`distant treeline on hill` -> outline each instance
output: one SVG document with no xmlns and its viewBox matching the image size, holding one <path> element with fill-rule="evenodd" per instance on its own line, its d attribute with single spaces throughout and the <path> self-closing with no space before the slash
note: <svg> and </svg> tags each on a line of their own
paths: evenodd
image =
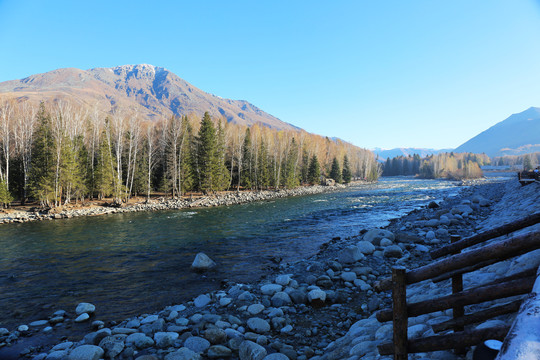
<svg viewBox="0 0 540 360">
<path fill-rule="evenodd" d="M 135 195 L 149 196 L 153 192 L 162 192 L 177 197 L 189 191 L 209 193 L 231 189 L 250 189 L 291 188 L 305 184 L 320 183 L 321 176 L 332 177 L 339 182 L 359 178 L 372 181 L 378 178 L 378 164 L 372 152 L 341 141 L 296 130 L 280 131 L 260 126 L 247 127 L 212 118 L 206 112 L 202 118 L 195 116 L 173 117 L 152 122 L 144 121 L 136 114 L 118 111 L 110 115 L 75 107 L 69 103 L 59 102 L 36 107 L 24 102 L 0 102 L 0 204 L 9 204 L 15 197 L 23 203 L 28 199 L 38 201 L 41 205 L 56 206 L 83 199 L 112 197 L 116 203 Z"/>
<path fill-rule="evenodd" d="M 483 173 L 480 166 L 486 165 L 490 163 L 489 157 L 485 154 L 459 153 L 450 152 L 435 155 L 431 155 L 423 158 L 416 154 L 411 156 L 400 156 L 389 159 L 383 164 L 383 176 L 413 175 L 429 179 L 436 179 L 441 178 L 458 180 L 461 179 L 469 179 L 482 177 Z"/>
<path fill-rule="evenodd" d="M 500 166 L 522 166 L 524 170 L 531 170 L 535 168 L 540 165 L 540 152 L 533 153 L 522 155 L 509 155 L 498 157 L 493 158 L 492 164 Z"/>
</svg>

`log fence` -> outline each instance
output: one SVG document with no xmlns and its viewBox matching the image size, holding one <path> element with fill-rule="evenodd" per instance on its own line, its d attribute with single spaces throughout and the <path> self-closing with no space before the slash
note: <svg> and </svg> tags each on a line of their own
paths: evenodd
<svg viewBox="0 0 540 360">
<path fill-rule="evenodd" d="M 405 360 L 412 353 L 453 349 L 458 354 L 464 354 L 467 347 L 477 345 L 485 340 L 492 339 L 504 340 L 511 325 L 472 330 L 466 327 L 498 316 L 518 311 L 523 299 L 511 301 L 469 314 L 465 314 L 465 306 L 527 294 L 531 293 L 537 277 L 536 269 L 531 269 L 464 290 L 463 281 L 463 274 L 472 272 L 489 265 L 521 255 L 540 248 L 540 232 L 529 232 L 523 235 L 511 236 L 512 232 L 540 223 L 540 212 L 517 221 L 462 239 L 458 236 L 451 236 L 451 243 L 430 253 L 434 262 L 412 270 L 407 270 L 403 267 L 393 267 L 391 278 L 381 280 L 375 287 L 379 291 L 392 289 L 392 308 L 380 310 L 376 315 L 379 322 L 393 321 L 393 341 L 378 346 L 380 355 L 393 355 L 395 360 Z M 408 318 L 448 309 L 452 309 L 452 319 L 431 326 L 436 335 L 415 339 L 408 339 Z M 411 303 L 407 303 L 407 286 L 427 280 L 438 282 L 451 279 L 452 294 L 432 299 Z M 461 252 L 470 247 L 482 243 L 488 240 L 494 240 L 491 244 Z M 449 331 L 454 332 L 442 334 Z"/>
</svg>

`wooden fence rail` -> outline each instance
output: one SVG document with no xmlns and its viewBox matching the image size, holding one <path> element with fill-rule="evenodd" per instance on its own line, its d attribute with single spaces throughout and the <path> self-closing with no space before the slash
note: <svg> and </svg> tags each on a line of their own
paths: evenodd
<svg viewBox="0 0 540 360">
<path fill-rule="evenodd" d="M 486 231 L 461 240 L 461 241 L 444 246 L 438 249 L 433 250 L 430 254 L 433 260 L 441 257 L 480 243 L 494 238 L 509 234 L 518 230 L 540 223 L 540 213 L 536 213 L 523 219 L 506 224 Z"/>
<path fill-rule="evenodd" d="M 472 288 L 464 290 L 462 275 L 486 266 L 521 255 L 540 248 L 540 231 L 498 240 L 478 249 L 474 249 L 461 253 L 466 248 L 535 224 L 540 223 L 540 212 L 521 220 L 463 239 L 458 236 L 451 236 L 451 244 L 432 252 L 432 258 L 436 259 L 442 256 L 452 254 L 448 257 L 410 271 L 402 267 L 393 267 L 392 278 L 380 281 L 376 286 L 377 290 L 392 289 L 393 308 L 380 310 L 375 317 L 381 322 L 393 320 L 393 342 L 379 345 L 379 354 L 384 355 L 394 354 L 394 359 L 405 360 L 409 353 L 453 349 L 458 353 L 465 353 L 465 348 L 489 339 L 504 339 L 511 327 L 507 326 L 486 329 L 468 330 L 465 326 L 493 318 L 500 315 L 515 312 L 520 308 L 521 299 L 470 314 L 465 314 L 465 306 L 530 293 L 537 278 L 535 269 L 525 271 Z M 447 309 L 452 309 L 453 319 L 432 326 L 435 333 L 453 330 L 450 334 L 438 335 L 417 339 L 408 339 L 408 318 Z M 430 279 L 436 282 L 452 279 L 452 294 L 414 303 L 406 303 L 406 286 Z"/>
</svg>

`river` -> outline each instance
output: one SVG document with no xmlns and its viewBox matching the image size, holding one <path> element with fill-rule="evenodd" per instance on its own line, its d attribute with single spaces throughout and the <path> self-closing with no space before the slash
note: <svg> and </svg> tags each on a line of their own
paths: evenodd
<svg viewBox="0 0 540 360">
<path fill-rule="evenodd" d="M 389 220 L 403 215 L 434 200 L 457 194 L 458 189 L 455 182 L 401 178 L 383 178 L 376 184 L 356 185 L 335 192 L 226 207 L 193 209 L 176 211 L 130 213 L 102 216 L 6 225 L 0 226 L 0 326 L 11 330 L 18 325 L 49 317 L 56 310 L 63 309 L 72 313 L 79 302 L 86 301 L 97 305 L 96 317 L 101 320 L 121 320 L 132 315 L 159 310 L 168 305 L 182 303 L 202 293 L 218 288 L 223 278 L 238 282 L 248 282 L 259 278 L 272 263 L 271 258 L 277 256 L 287 261 L 308 257 L 316 253 L 321 244 L 333 238 L 357 235 L 360 230 L 387 225 Z M 203 251 L 219 264 L 219 270 L 205 275 L 192 273 L 189 269 L 196 253 Z"/>
</svg>

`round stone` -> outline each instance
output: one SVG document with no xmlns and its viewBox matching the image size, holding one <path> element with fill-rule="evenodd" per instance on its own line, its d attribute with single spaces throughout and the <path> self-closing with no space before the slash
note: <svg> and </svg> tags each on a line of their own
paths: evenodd
<svg viewBox="0 0 540 360">
<path fill-rule="evenodd" d="M 270 325 L 266 320 L 259 318 L 256 317 L 248 319 L 247 324 L 250 330 L 254 331 L 256 333 L 265 333 L 269 331 L 270 331 Z"/>
<path fill-rule="evenodd" d="M 293 303 L 292 302 L 292 301 L 288 294 L 284 292 L 276 292 L 271 299 L 272 304 L 274 307 L 278 307 L 287 306 Z"/>
<path fill-rule="evenodd" d="M 154 336 L 154 340 L 157 347 L 162 348 L 167 348 L 173 345 L 176 339 L 178 339 L 179 335 L 178 333 L 174 332 L 156 332 Z"/>
<path fill-rule="evenodd" d="M 184 346 L 189 349 L 197 353 L 201 353 L 207 350 L 210 346 L 210 342 L 207 340 L 203 338 L 196 336 L 192 336 L 185 340 Z"/>
<path fill-rule="evenodd" d="M 216 359 L 227 358 L 231 356 L 232 354 L 232 350 L 224 346 L 220 345 L 216 345 L 212 346 L 208 349 L 207 356 L 212 359 Z"/>
<path fill-rule="evenodd" d="M 221 344 L 225 342 L 227 338 L 227 335 L 224 330 L 215 328 L 213 328 L 205 331 L 204 337 L 212 344 Z"/>
<path fill-rule="evenodd" d="M 95 312 L 95 307 L 93 304 L 89 303 L 86 303 L 82 302 L 84 303 L 79 303 L 76 308 L 76 314 L 79 315 L 85 313 L 89 314 Z"/>
<path fill-rule="evenodd" d="M 104 354 L 104 350 L 98 346 L 92 345 L 83 345 L 78 347 L 71 351 L 69 355 L 69 360 L 99 360 Z"/>
<path fill-rule="evenodd" d="M 194 305 L 199 308 L 201 308 L 207 305 L 211 302 L 211 298 L 208 295 L 204 294 L 203 295 L 199 295 L 198 297 L 194 299 Z"/>
<path fill-rule="evenodd" d="M 284 286 L 290 285 L 289 284 L 291 280 L 291 279 L 289 275 L 278 275 L 276 278 L 275 283 Z"/>
<path fill-rule="evenodd" d="M 142 333 L 137 333 L 129 335 L 126 339 L 126 343 L 131 343 L 140 349 L 143 349 L 154 345 L 154 340 L 151 338 Z"/>
<path fill-rule="evenodd" d="M 268 354 L 265 348 L 251 341 L 244 341 L 240 344 L 239 351 L 239 356 L 240 360 L 262 360 Z"/>
<path fill-rule="evenodd" d="M 280 291 L 283 289 L 282 285 L 276 284 L 267 284 L 260 287 L 262 295 L 266 295 L 271 296 Z"/>
<path fill-rule="evenodd" d="M 265 306 L 261 304 L 251 304 L 247 309 L 248 313 L 249 313 L 252 315 L 256 315 L 262 312 L 265 308 Z"/>
<path fill-rule="evenodd" d="M 86 313 L 83 313 L 79 315 L 74 321 L 78 323 L 81 322 L 87 321 L 88 320 L 90 316 Z"/>
</svg>

